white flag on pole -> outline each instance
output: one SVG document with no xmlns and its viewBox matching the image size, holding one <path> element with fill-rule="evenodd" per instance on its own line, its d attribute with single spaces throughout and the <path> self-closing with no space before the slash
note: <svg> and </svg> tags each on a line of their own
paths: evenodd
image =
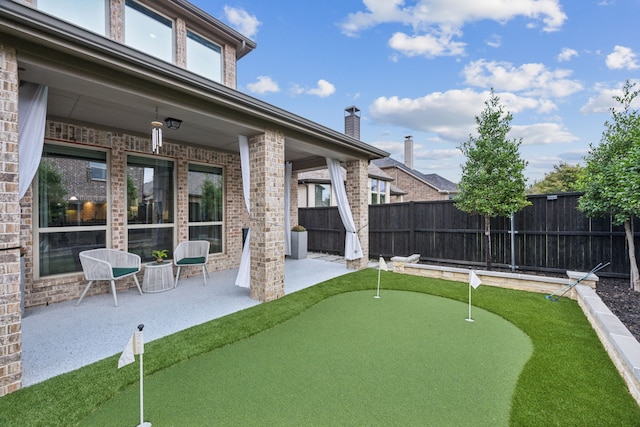
<svg viewBox="0 0 640 427">
<path fill-rule="evenodd" d="M 469 274 L 469 284 L 475 289 L 482 283 L 480 279 L 475 273 L 472 269 Z"/>
<path fill-rule="evenodd" d="M 119 359 L 118 364 L 118 369 L 131 363 L 135 362 L 135 355 L 144 354 L 144 344 L 143 333 L 140 329 L 132 335 L 127 344 Z"/>
<path fill-rule="evenodd" d="M 388 269 L 385 261 L 383 257 L 381 256 L 379 259 L 379 270 L 388 271 Z"/>
<path fill-rule="evenodd" d="M 118 369 L 131 363 L 135 362 L 134 349 L 134 338 L 135 334 L 132 335 L 127 344 L 119 359 L 118 364 Z"/>
</svg>

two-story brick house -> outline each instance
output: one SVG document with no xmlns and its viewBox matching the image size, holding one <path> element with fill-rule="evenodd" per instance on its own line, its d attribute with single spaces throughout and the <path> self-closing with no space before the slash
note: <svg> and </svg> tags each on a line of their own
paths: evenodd
<svg viewBox="0 0 640 427">
<path fill-rule="evenodd" d="M 370 160 L 388 155 L 372 146 L 236 91 L 236 62 L 256 48 L 256 43 L 184 0 L 86 0 L 81 2 L 40 0 L 0 0 L 0 220 L 0 296 L 0 397 L 21 387 L 21 299 L 29 307 L 77 298 L 85 284 L 76 259 L 79 249 L 106 247 L 137 253 L 149 261 L 151 249 L 172 249 L 181 241 L 196 238 L 211 241 L 210 271 L 233 268 L 240 264 L 243 229 L 252 229 L 250 295 L 264 302 L 284 295 L 285 178 L 285 164 L 290 163 L 293 171 L 291 182 L 297 182 L 296 172 L 326 164 L 326 157 L 341 161 L 347 170 L 347 194 L 357 228 L 367 225 L 367 166 Z M 245 208 L 239 138 L 249 140 L 250 182 L 250 216 Z M 366 227 L 360 238 L 365 258 L 348 261 L 348 268 L 364 268 L 368 257 Z M 162 146 L 155 149 L 151 131 L 162 126 Z M 210 183 L 209 202 L 204 213 L 202 183 Z M 291 224 L 297 221 L 297 203 L 290 203 Z M 297 185 L 290 185 L 291 200 L 297 200 Z M 21 251 L 25 286 L 20 289 Z M 96 286 L 91 292 L 107 292 L 107 287 Z M 123 281 L 120 286 L 130 287 L 133 282 Z"/>
</svg>

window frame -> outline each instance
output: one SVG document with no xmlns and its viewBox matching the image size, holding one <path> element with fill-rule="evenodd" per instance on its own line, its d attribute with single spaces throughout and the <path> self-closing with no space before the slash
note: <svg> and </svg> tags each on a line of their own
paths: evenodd
<svg viewBox="0 0 640 427">
<path fill-rule="evenodd" d="M 224 50 L 223 46 L 204 36 L 191 28 L 187 28 L 185 35 L 185 62 L 187 70 L 211 80 L 222 84 L 224 80 Z M 194 70 L 189 67 L 189 42 L 190 38 L 194 42 L 198 43 L 208 48 L 210 44 L 212 48 L 217 48 L 219 57 L 219 66 L 218 71 L 219 79 L 212 78 L 207 74 L 203 74 L 197 70 Z M 193 38 L 190 37 L 191 34 Z"/>
<path fill-rule="evenodd" d="M 188 162 L 187 167 L 187 190 L 189 187 L 189 176 L 192 169 L 205 169 L 203 170 L 193 170 L 195 172 L 212 173 L 213 168 L 220 170 L 221 184 L 221 188 L 222 192 L 221 197 L 221 213 L 222 219 L 218 221 L 191 221 L 189 213 L 190 213 L 190 202 L 189 200 L 190 194 L 187 194 L 187 235 L 191 235 L 191 227 L 214 226 L 220 226 L 221 234 L 220 239 L 221 237 L 220 252 L 213 252 L 214 248 L 214 245 L 210 245 L 210 254 L 223 254 L 226 250 L 226 235 L 225 231 L 226 217 L 225 168 L 221 166 L 210 164 L 194 162 Z"/>
<path fill-rule="evenodd" d="M 178 200 L 177 189 L 177 163 L 176 159 L 155 156 L 134 152 L 127 152 L 125 162 L 125 187 L 127 184 L 126 182 L 131 158 L 158 160 L 166 162 L 172 165 L 172 193 L 173 197 L 172 206 L 172 221 L 159 223 L 134 223 L 130 224 L 127 209 L 127 192 L 125 191 L 125 246 L 129 252 L 130 250 L 129 234 L 130 230 L 153 229 L 161 229 L 172 228 L 170 247 L 154 248 L 152 249 L 166 249 L 171 258 L 176 245 L 177 235 L 177 204 Z M 145 258 L 141 256 L 143 263 L 151 260 L 151 258 Z M 144 190 L 144 178 L 142 184 Z"/>
<path fill-rule="evenodd" d="M 40 269 L 40 252 L 41 234 L 50 234 L 64 232 L 71 232 L 105 231 L 105 247 L 110 249 L 111 237 L 112 210 L 108 207 L 112 206 L 111 193 L 111 181 L 110 174 L 107 172 L 106 187 L 106 219 L 104 225 L 80 225 L 61 227 L 41 227 L 40 222 L 39 171 L 34 178 L 32 186 L 32 235 L 33 249 L 32 253 L 33 259 L 33 272 L 34 280 L 38 280 L 42 278 L 51 278 L 62 277 L 81 273 L 81 269 L 77 271 L 53 274 L 42 275 Z M 50 146 L 65 147 L 78 152 L 86 151 L 99 152 L 104 153 L 106 166 L 108 172 L 110 170 L 111 158 L 109 150 L 98 147 L 93 147 L 89 149 L 72 144 L 62 143 L 45 138 L 44 142 L 46 146 Z M 43 157 L 40 162 L 45 158 Z"/>
<path fill-rule="evenodd" d="M 160 60 L 174 64 L 176 60 L 176 23 L 174 19 L 146 5 L 135 0 L 124 0 L 123 21 L 123 43 L 127 46 L 137 50 Z M 163 56 L 159 56 L 154 53 L 150 53 L 149 50 L 144 48 L 144 47 L 132 44 L 127 39 L 127 11 L 130 8 L 152 19 L 157 22 L 165 25 L 169 24 L 171 36 L 170 36 L 171 44 L 169 48 L 169 60 Z"/>
<path fill-rule="evenodd" d="M 314 183 L 314 207 L 328 207 L 332 206 L 332 183 Z M 324 200 L 321 199 L 321 204 L 316 203 L 318 202 L 317 196 L 318 194 L 318 188 L 322 188 L 322 194 L 328 191 L 328 204 L 324 205 Z"/>
</svg>

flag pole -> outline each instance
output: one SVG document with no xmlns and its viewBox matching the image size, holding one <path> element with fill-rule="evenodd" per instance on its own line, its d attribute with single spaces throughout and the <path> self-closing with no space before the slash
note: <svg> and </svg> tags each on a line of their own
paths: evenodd
<svg viewBox="0 0 640 427">
<path fill-rule="evenodd" d="M 379 293 L 380 289 L 380 282 L 381 270 L 389 271 L 388 270 L 384 258 L 380 254 L 378 265 L 378 277 L 377 292 L 374 298 L 379 299 L 380 297 Z"/>
<path fill-rule="evenodd" d="M 468 316 L 465 320 L 468 322 L 474 322 L 474 320 L 471 315 L 471 289 L 472 287 L 470 283 L 469 285 L 469 301 L 468 312 Z"/>
<path fill-rule="evenodd" d="M 144 375 L 143 362 L 144 344 L 142 332 L 144 326 L 145 325 L 141 324 L 137 326 L 139 331 L 140 332 L 136 333 L 137 337 L 135 351 L 139 353 L 140 369 L 140 410 L 140 423 L 137 427 L 150 427 L 153 425 L 149 422 L 144 422 L 144 392 L 143 381 Z"/>
</svg>

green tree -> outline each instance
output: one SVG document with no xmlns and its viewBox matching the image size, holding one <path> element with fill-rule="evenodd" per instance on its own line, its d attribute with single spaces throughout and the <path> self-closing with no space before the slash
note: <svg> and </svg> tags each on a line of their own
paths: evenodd
<svg viewBox="0 0 640 427">
<path fill-rule="evenodd" d="M 62 175 L 54 161 L 44 160 L 40 164 L 38 170 L 39 201 L 40 217 L 43 222 L 40 226 L 47 227 L 54 224 L 58 225 L 64 221 L 67 201 L 66 202 L 67 191 L 62 180 Z"/>
<path fill-rule="evenodd" d="M 640 292 L 640 278 L 635 253 L 635 245 L 633 231 L 633 216 L 640 216 L 640 116 L 637 110 L 631 109 L 631 104 L 640 92 L 634 85 L 627 81 L 623 88 L 623 95 L 613 97 L 621 105 L 621 110 L 611 107 L 612 120 L 605 122 L 605 128 L 599 145 L 595 146 L 591 145 L 586 161 L 585 173 L 582 182 L 584 194 L 579 201 L 578 209 L 590 217 L 599 217 L 611 215 L 614 225 L 624 225 L 630 263 L 630 284 L 632 289 Z"/>
<path fill-rule="evenodd" d="M 460 191 L 455 200 L 457 208 L 465 212 L 481 215 L 484 220 L 485 250 L 486 269 L 491 269 L 492 256 L 490 218 L 499 216 L 508 217 L 531 203 L 526 198 L 526 180 L 523 172 L 528 163 L 520 158 L 519 150 L 522 140 L 506 139 L 511 127 L 512 114 L 504 111 L 499 98 L 492 89 L 490 99 L 485 102 L 485 107 L 480 116 L 475 116 L 478 136 L 469 135 L 469 140 L 463 143 L 459 148 L 467 159 L 462 168 L 462 176 L 459 186 Z"/>
<path fill-rule="evenodd" d="M 207 177 L 203 182 L 202 187 L 202 221 L 217 221 L 221 220 L 222 193 L 222 189 L 219 183 L 217 184 Z"/>
<path fill-rule="evenodd" d="M 584 169 L 579 165 L 573 166 L 563 162 L 553 166 L 553 171 L 545 174 L 544 179 L 540 181 L 536 181 L 533 185 L 528 188 L 527 193 L 530 194 L 545 194 L 571 192 L 580 191 L 580 177 Z"/>
</svg>

